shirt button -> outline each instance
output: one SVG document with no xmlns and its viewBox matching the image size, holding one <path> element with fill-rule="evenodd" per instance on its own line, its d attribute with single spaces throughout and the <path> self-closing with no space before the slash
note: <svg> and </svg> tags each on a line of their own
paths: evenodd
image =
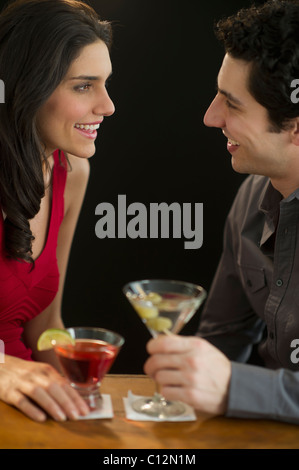
<svg viewBox="0 0 299 470">
<path fill-rule="evenodd" d="M 276 284 L 276 286 L 281 287 L 283 285 L 283 281 L 281 279 L 277 279 Z"/>
</svg>

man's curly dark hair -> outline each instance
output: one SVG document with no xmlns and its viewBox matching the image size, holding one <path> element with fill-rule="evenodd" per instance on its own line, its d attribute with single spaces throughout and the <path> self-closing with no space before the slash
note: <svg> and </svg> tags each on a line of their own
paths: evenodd
<svg viewBox="0 0 299 470">
<path fill-rule="evenodd" d="M 294 79 L 299 79 L 299 0 L 293 0 L 270 0 L 260 6 L 253 5 L 249 8 L 240 10 L 237 14 L 221 20 L 216 25 L 216 36 L 224 45 L 225 51 L 234 58 L 250 62 L 251 66 L 247 86 L 249 91 L 256 101 L 267 109 L 272 131 L 277 132 L 288 128 L 289 121 L 299 115 L 299 105 L 292 102 L 290 97 L 292 91 L 291 84 Z"/>
</svg>

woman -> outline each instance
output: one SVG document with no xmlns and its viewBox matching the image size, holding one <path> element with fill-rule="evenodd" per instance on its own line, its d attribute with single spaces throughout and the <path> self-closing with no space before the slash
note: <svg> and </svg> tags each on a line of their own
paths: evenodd
<svg viewBox="0 0 299 470">
<path fill-rule="evenodd" d="M 111 73 L 109 50 L 111 35 L 110 24 L 100 21 L 93 9 L 82 2 L 74 0 L 19 0 L 10 4 L 0 16 L 0 77 L 5 84 L 5 104 L 0 104 L 0 241 L 1 245 L 0 264 L 0 337 L 5 343 L 5 362 L 0 365 L 0 399 L 17 407 L 33 420 L 44 421 L 47 414 L 57 420 L 74 419 L 89 412 L 85 403 L 56 370 L 53 352 L 38 352 L 35 345 L 39 336 L 46 328 L 62 328 L 61 307 L 63 287 L 71 243 L 87 184 L 89 172 L 88 158 L 94 154 L 97 131 L 104 118 L 114 113 L 114 106 L 106 90 L 106 82 Z"/>
</svg>

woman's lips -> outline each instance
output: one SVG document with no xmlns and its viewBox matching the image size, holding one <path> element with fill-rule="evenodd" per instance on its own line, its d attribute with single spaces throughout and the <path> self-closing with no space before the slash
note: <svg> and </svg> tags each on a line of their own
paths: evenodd
<svg viewBox="0 0 299 470">
<path fill-rule="evenodd" d="M 79 132 L 82 135 L 87 138 L 95 140 L 97 136 L 97 131 L 95 130 L 91 132 L 86 130 L 82 129 L 75 128 L 75 130 Z"/>
<path fill-rule="evenodd" d="M 100 123 L 85 124 L 81 124 L 77 123 L 79 124 L 75 124 L 74 128 L 82 135 L 85 137 L 93 140 L 96 139 L 97 135 L 97 130 L 100 126 Z"/>
</svg>

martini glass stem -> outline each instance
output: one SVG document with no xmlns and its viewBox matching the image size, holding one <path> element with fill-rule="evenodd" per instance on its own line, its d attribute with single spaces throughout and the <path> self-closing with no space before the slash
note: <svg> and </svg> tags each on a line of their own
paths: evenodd
<svg viewBox="0 0 299 470">
<path fill-rule="evenodd" d="M 161 404 L 159 405 L 164 406 L 167 404 L 167 400 L 165 398 L 161 393 L 161 387 L 155 380 L 155 392 L 153 397 L 153 401 L 156 403 Z M 164 329 L 163 332 L 163 334 L 172 336 L 174 334 L 167 329 Z"/>
<path fill-rule="evenodd" d="M 161 393 L 161 389 L 160 385 L 156 382 L 155 383 L 155 392 L 154 394 L 153 401 L 158 402 L 165 402 L 165 399 Z"/>
</svg>

